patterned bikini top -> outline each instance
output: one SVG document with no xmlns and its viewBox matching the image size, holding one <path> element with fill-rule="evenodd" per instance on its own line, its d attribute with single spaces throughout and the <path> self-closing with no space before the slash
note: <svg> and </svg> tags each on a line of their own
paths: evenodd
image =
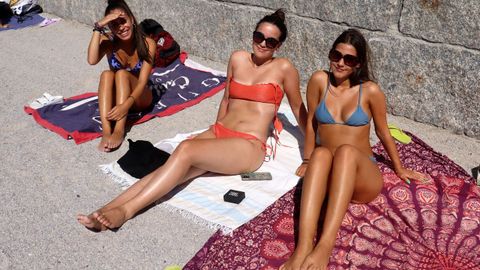
<svg viewBox="0 0 480 270">
<path fill-rule="evenodd" d="M 113 71 L 117 71 L 121 69 L 124 69 L 134 74 L 138 74 L 140 72 L 143 62 L 140 58 L 136 65 L 132 68 L 129 66 L 126 67 L 121 64 L 117 57 L 116 52 L 113 52 L 108 58 L 108 62 L 110 67 Z"/>
</svg>

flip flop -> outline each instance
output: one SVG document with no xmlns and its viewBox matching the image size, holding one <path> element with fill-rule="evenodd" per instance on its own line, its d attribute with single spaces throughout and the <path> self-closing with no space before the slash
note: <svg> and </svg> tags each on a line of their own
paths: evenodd
<svg viewBox="0 0 480 270">
<path fill-rule="evenodd" d="M 167 266 L 163 269 L 166 270 L 181 270 L 182 268 L 178 265 L 170 265 L 168 266 Z"/>
<path fill-rule="evenodd" d="M 61 20 L 60 18 L 45 18 L 39 25 L 40 27 L 44 27 L 55 23 Z"/>
<path fill-rule="evenodd" d="M 32 109 L 38 109 L 48 105 L 62 103 L 64 102 L 63 96 L 53 96 L 50 94 L 45 92 L 41 97 L 36 99 L 28 104 Z"/>
<path fill-rule="evenodd" d="M 388 124 L 388 126 L 391 136 L 399 142 L 403 144 L 407 144 L 411 142 L 411 138 L 406 134 L 399 128 L 392 124 Z"/>
</svg>

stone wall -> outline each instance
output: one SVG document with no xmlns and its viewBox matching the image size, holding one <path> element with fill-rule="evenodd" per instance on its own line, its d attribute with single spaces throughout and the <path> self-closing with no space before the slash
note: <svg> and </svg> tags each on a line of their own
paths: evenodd
<svg viewBox="0 0 480 270">
<path fill-rule="evenodd" d="M 299 70 L 304 86 L 313 70 L 328 68 L 327 53 L 335 38 L 345 29 L 352 27 L 360 29 L 368 39 L 373 53 L 374 72 L 379 83 L 387 95 L 389 112 L 448 129 L 471 137 L 480 138 L 480 25 L 480 7 L 477 0 L 457 0 L 453 1 L 439 0 L 331 0 L 315 1 L 307 0 L 279 1 L 256 0 L 127 0 L 138 19 L 150 17 L 158 20 L 179 42 L 184 50 L 195 55 L 226 63 L 231 52 L 237 49 L 251 49 L 251 34 L 256 23 L 261 17 L 281 7 L 286 10 L 289 35 L 286 42 L 280 50 L 279 55 L 290 58 Z M 45 11 L 67 18 L 76 20 L 90 25 L 101 17 L 105 7 L 105 1 L 91 0 L 39 0 Z"/>
</svg>

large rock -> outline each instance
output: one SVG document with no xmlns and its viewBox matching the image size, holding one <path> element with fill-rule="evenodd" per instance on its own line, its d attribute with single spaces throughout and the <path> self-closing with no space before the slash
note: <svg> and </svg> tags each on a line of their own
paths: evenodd
<svg viewBox="0 0 480 270">
<path fill-rule="evenodd" d="M 306 0 L 302 1 L 295 1 L 294 10 L 299 16 L 306 17 L 312 17 L 322 21 L 326 21 L 369 29 L 386 31 L 390 26 L 398 23 L 401 4 L 401 1 L 395 0 L 386 0 L 382 1 L 368 0 L 355 1 L 347 0 L 335 0 L 313 1 Z"/>
<path fill-rule="evenodd" d="M 390 113 L 407 117 L 417 121 L 432 124 L 474 137 L 480 138 L 480 126 L 478 125 L 480 117 L 480 87 L 478 83 L 480 54 L 461 49 L 434 45 L 419 41 L 385 36 L 381 37 L 371 38 L 370 42 L 375 60 L 375 72 L 381 86 L 385 92 L 388 100 L 388 109 Z"/>
<path fill-rule="evenodd" d="M 242 4 L 247 5 L 250 7 L 254 6 L 259 7 L 263 7 L 271 10 L 275 10 L 281 8 L 287 10 L 285 11 L 292 10 L 294 6 L 297 1 L 285 0 L 278 0 L 274 1 L 268 0 L 225 0 L 222 2 L 228 2 L 236 4 Z"/>
<path fill-rule="evenodd" d="M 96 21 L 102 18 L 106 5 L 106 1 L 84 0 L 57 0 L 53 1 L 47 0 L 40 0 L 39 3 L 45 11 L 55 14 L 61 17 L 72 19 L 80 22 L 92 25 Z"/>
<path fill-rule="evenodd" d="M 400 31 L 405 34 L 419 38 L 437 42 L 444 42 L 463 46 L 471 48 L 480 49 L 480 2 L 477 0 L 458 0 L 452 1 L 430 0 L 405 0 L 401 16 L 400 25 Z"/>
<path fill-rule="evenodd" d="M 293 62 L 299 71 L 302 84 L 306 85 L 312 73 L 317 70 L 328 69 L 329 62 L 328 57 L 328 53 L 336 37 L 342 32 L 348 28 L 328 23 L 321 23 L 292 16 L 287 18 L 290 33 L 284 45 L 278 52 L 279 55 L 287 57 Z"/>
</svg>

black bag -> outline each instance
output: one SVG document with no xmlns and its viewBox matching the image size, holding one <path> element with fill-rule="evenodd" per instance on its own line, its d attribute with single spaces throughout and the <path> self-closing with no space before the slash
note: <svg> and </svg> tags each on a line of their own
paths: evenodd
<svg viewBox="0 0 480 270">
<path fill-rule="evenodd" d="M 117 162 L 123 170 L 132 176 L 136 178 L 141 178 L 145 176 L 164 164 L 169 158 L 170 154 L 153 146 L 153 144 L 147 141 L 141 140 L 133 141 L 130 139 L 128 139 L 129 145 L 129 149 Z"/>
</svg>

